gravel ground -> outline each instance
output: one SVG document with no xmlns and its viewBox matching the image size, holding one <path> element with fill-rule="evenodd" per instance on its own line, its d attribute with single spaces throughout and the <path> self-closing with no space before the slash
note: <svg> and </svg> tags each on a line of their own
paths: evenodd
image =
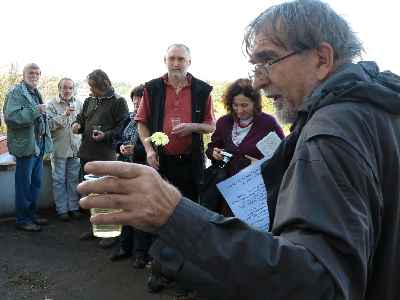
<svg viewBox="0 0 400 300">
<path fill-rule="evenodd" d="M 98 247 L 98 241 L 80 241 L 78 237 L 83 232 L 88 229 L 87 217 L 69 222 L 61 222 L 55 217 L 53 212 L 47 211 L 41 215 L 49 218 L 50 222 L 49 226 L 43 226 L 43 231 L 38 233 L 30 233 L 16 230 L 14 224 L 15 220 L 9 219 L 0 220 L 0 300 L 97 300 L 126 300 L 137 299 L 151 300 L 156 299 L 169 300 L 173 298 L 171 294 L 149 294 L 145 288 L 145 283 L 148 276 L 148 270 L 137 270 L 132 267 L 130 260 L 121 261 L 112 263 L 108 258 L 112 249 L 105 250 Z"/>
</svg>

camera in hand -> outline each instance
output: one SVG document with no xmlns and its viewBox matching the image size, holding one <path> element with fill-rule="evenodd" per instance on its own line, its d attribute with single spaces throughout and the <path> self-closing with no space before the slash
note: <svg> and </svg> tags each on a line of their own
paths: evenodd
<svg viewBox="0 0 400 300">
<path fill-rule="evenodd" d="M 230 153 L 225 151 L 221 151 L 220 154 L 222 155 L 222 159 L 223 165 L 224 166 L 229 162 L 233 155 L 233 154 Z"/>
</svg>

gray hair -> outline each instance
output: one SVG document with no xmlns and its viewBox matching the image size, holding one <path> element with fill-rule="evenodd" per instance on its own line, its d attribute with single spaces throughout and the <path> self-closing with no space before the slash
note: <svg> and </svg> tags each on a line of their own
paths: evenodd
<svg viewBox="0 0 400 300">
<path fill-rule="evenodd" d="M 24 74 L 29 70 L 33 69 L 36 70 L 40 70 L 40 68 L 37 64 L 33 63 L 28 63 L 30 64 L 25 65 L 23 69 L 23 74 Z"/>
<path fill-rule="evenodd" d="M 361 57 L 361 54 L 364 50 L 362 44 L 345 19 L 337 14 L 329 5 L 318 0 L 295 0 L 297 1 L 288 2 L 273 6 L 267 9 L 248 25 L 243 42 L 245 46 L 245 50 L 249 56 L 254 48 L 256 34 L 261 32 L 267 36 L 274 44 L 287 50 L 298 51 L 317 48 L 321 43 L 325 42 L 331 45 L 334 50 L 334 61 L 347 62 L 353 61 L 357 57 Z"/>
<path fill-rule="evenodd" d="M 190 59 L 191 55 L 191 53 L 189 47 L 186 46 L 186 45 L 178 43 L 174 43 L 176 44 L 173 44 L 169 46 L 168 47 L 166 52 L 167 52 L 172 48 L 179 48 L 184 49 L 187 53 Z"/>
<path fill-rule="evenodd" d="M 72 79 L 67 77 L 63 77 L 58 83 L 58 89 L 60 89 L 63 82 L 63 81 L 67 81 L 67 80 L 72 82 L 73 84 L 74 89 L 75 87 L 75 83 Z"/>
</svg>

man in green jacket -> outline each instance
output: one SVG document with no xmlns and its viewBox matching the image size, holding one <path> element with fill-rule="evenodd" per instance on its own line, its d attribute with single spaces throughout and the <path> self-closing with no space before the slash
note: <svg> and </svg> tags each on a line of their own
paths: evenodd
<svg viewBox="0 0 400 300">
<path fill-rule="evenodd" d="M 17 229 L 23 230 L 31 232 L 36 232 L 41 230 L 40 225 L 47 225 L 47 220 L 42 218 L 38 218 L 35 213 L 36 209 L 36 203 L 40 193 L 43 168 L 43 155 L 52 151 L 53 146 L 46 117 L 46 109 L 42 97 L 37 88 L 41 72 L 40 68 L 36 64 L 32 63 L 25 66 L 23 70 L 23 81 L 12 88 L 8 93 L 6 97 L 3 110 L 5 121 L 7 125 L 7 136 L 9 152 L 16 157 L 15 184 L 15 200 L 16 222 Z"/>
</svg>

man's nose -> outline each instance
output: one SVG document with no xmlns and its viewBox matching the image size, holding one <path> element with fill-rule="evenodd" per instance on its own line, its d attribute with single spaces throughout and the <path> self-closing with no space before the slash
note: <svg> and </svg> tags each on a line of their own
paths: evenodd
<svg viewBox="0 0 400 300">
<path fill-rule="evenodd" d="M 270 82 L 269 78 L 268 77 L 262 78 L 261 79 L 257 76 L 255 76 L 252 82 L 252 85 L 255 90 L 259 90 L 264 89 L 269 86 Z"/>
</svg>

